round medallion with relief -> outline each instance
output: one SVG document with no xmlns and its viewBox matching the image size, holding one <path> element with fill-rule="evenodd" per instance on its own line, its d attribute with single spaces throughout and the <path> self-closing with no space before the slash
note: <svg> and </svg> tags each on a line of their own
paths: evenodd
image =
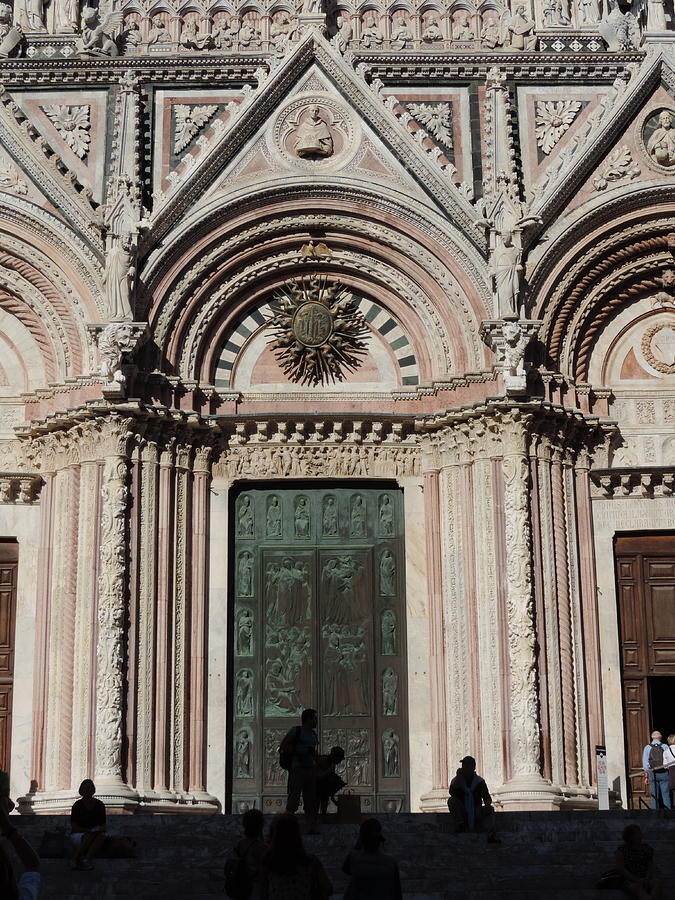
<svg viewBox="0 0 675 900">
<path fill-rule="evenodd" d="M 333 318 L 330 311 L 324 304 L 310 301 L 299 306 L 294 316 L 292 329 L 295 337 L 300 343 L 307 347 L 318 347 L 324 345 L 331 335 L 333 328 Z"/>
<path fill-rule="evenodd" d="M 287 164 L 295 168 L 314 170 L 342 165 L 353 156 L 356 148 L 355 134 L 356 126 L 348 110 L 337 99 L 326 93 L 308 92 L 296 96 L 282 108 L 274 123 L 271 135 L 271 143 Z"/>
<path fill-rule="evenodd" d="M 675 374 L 675 320 L 657 323 L 646 330 L 642 338 L 641 348 L 646 361 L 656 370 L 664 374 Z"/>
<path fill-rule="evenodd" d="M 645 121 L 642 130 L 642 138 L 643 148 L 651 164 L 661 170 L 667 170 L 675 172 L 675 109 L 663 108 L 655 110 Z"/>
</svg>

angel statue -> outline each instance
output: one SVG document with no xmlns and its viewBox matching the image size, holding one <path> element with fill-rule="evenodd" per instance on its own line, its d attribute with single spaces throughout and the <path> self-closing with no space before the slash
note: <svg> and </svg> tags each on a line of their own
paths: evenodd
<svg viewBox="0 0 675 900">
<path fill-rule="evenodd" d="M 123 21 L 123 13 L 119 11 L 109 13 L 101 23 L 97 9 L 88 6 L 83 8 L 81 19 L 81 36 L 77 45 L 78 55 L 85 57 L 115 57 L 120 54 L 117 45 L 110 33 L 121 26 Z"/>
</svg>

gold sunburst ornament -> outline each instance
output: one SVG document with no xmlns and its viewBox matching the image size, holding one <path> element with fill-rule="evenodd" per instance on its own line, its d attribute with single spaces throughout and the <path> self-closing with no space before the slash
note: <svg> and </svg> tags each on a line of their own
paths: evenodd
<svg viewBox="0 0 675 900">
<path fill-rule="evenodd" d="M 280 366 L 293 381 L 306 385 L 315 385 L 343 380 L 348 372 L 355 371 L 361 363 L 360 357 L 367 351 L 364 339 L 368 333 L 366 322 L 358 307 L 358 300 L 339 283 L 329 282 L 324 276 L 305 276 L 289 282 L 274 297 L 270 304 L 273 316 L 267 321 L 273 330 L 272 347 Z"/>
</svg>

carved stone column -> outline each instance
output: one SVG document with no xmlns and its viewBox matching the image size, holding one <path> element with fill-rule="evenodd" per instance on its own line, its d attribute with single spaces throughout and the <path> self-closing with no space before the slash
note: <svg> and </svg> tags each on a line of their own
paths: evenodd
<svg viewBox="0 0 675 900">
<path fill-rule="evenodd" d="M 127 551 L 128 463 L 124 456 L 118 454 L 105 458 L 101 506 L 97 660 L 95 757 L 95 776 L 98 792 L 108 802 L 124 803 L 138 797 L 124 782 L 122 752 L 124 695 L 126 582 L 128 574 Z"/>
</svg>

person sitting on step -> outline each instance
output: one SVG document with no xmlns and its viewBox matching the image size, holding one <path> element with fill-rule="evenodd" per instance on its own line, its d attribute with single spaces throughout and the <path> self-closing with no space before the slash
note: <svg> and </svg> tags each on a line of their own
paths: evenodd
<svg viewBox="0 0 675 900">
<path fill-rule="evenodd" d="M 448 809 L 452 817 L 452 822 L 455 832 L 486 830 L 488 843 L 501 843 L 494 832 L 494 810 L 486 782 L 476 772 L 476 761 L 472 756 L 466 756 L 461 761 L 461 766 L 452 780 L 449 789 Z"/>
<path fill-rule="evenodd" d="M 85 779 L 81 784 L 78 790 L 81 798 L 74 803 L 71 810 L 71 842 L 75 850 L 73 868 L 78 869 L 93 869 L 92 859 L 100 849 L 105 839 L 106 825 L 106 812 L 104 803 L 95 797 L 96 787 L 91 779 Z"/>
<path fill-rule="evenodd" d="M 655 900 L 662 897 L 661 885 L 656 877 L 654 867 L 654 851 L 651 846 L 643 842 L 641 830 L 638 824 L 630 824 L 623 829 L 623 844 L 616 850 L 616 872 L 619 878 L 618 886 L 627 894 L 640 900 Z"/>
</svg>

